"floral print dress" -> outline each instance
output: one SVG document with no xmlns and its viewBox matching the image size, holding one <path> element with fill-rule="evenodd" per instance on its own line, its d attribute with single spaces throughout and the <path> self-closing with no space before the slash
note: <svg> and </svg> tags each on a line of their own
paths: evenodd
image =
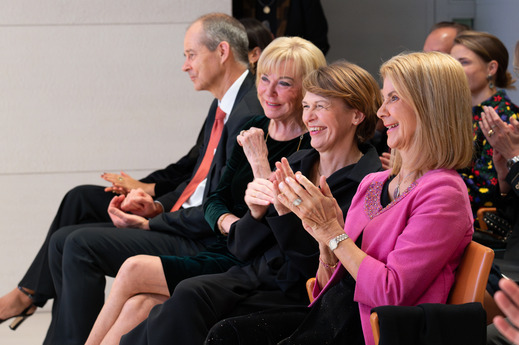
<svg viewBox="0 0 519 345">
<path fill-rule="evenodd" d="M 504 90 L 499 90 L 491 97 L 478 105 L 473 107 L 473 124 L 474 146 L 474 159 L 469 168 L 459 171 L 468 189 L 470 201 L 475 221 L 477 210 L 481 207 L 490 207 L 494 206 L 494 202 L 499 194 L 499 189 L 497 175 L 496 171 L 493 165 L 493 149 L 487 141 L 480 128 L 479 123 L 483 110 L 483 106 L 492 106 L 504 122 L 508 123 L 511 116 L 519 116 L 519 108 L 514 104 L 511 101 Z"/>
</svg>

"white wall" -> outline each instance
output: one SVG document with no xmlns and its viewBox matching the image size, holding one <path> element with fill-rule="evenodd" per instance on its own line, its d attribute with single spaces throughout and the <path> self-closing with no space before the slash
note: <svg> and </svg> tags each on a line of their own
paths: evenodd
<svg viewBox="0 0 519 345">
<path fill-rule="evenodd" d="M 515 0 L 476 0 L 477 5 L 476 9 L 475 26 L 477 30 L 485 31 L 495 35 L 504 43 L 508 50 L 510 56 L 510 60 L 508 68 L 512 73 L 516 79 L 519 79 L 519 75 L 513 73 L 513 65 L 514 52 L 516 43 L 519 39 L 519 1 Z M 519 81 L 515 83 L 517 90 L 507 90 L 508 95 L 516 105 L 519 105 Z"/>
<path fill-rule="evenodd" d="M 65 192 L 77 184 L 105 182 L 99 178 L 100 172 L 125 170 L 135 177 L 141 177 L 178 159 L 193 145 L 212 98 L 208 92 L 195 92 L 186 74 L 181 71 L 183 60 L 183 37 L 187 25 L 198 16 L 213 11 L 231 13 L 231 1 L 211 0 L 123 0 L 101 1 L 22 0 L 12 1 L 2 0 L 0 4 L 0 184 L 0 296 L 15 287 L 43 240 L 49 225 Z"/>
<path fill-rule="evenodd" d="M 327 60 L 331 62 L 341 58 L 357 64 L 366 69 L 378 79 L 378 71 L 382 62 L 403 51 L 410 50 L 420 50 L 423 46 L 423 41 L 430 27 L 434 23 L 431 12 L 433 13 L 431 0 L 393 0 L 389 1 L 380 0 L 345 1 L 331 0 L 321 0 L 329 25 L 329 39 L 331 47 L 327 55 Z"/>
</svg>

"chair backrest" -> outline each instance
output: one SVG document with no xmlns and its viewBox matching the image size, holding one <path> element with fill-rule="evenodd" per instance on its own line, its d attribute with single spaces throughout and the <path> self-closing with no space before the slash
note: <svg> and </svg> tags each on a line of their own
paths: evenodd
<svg viewBox="0 0 519 345">
<path fill-rule="evenodd" d="M 306 286 L 307 292 L 310 302 L 311 303 L 312 303 L 314 299 L 313 294 L 314 287 L 316 282 L 316 278 L 314 277 L 307 279 Z"/>
<path fill-rule="evenodd" d="M 476 242 L 471 241 L 465 250 L 460 263 L 456 272 L 455 281 L 446 304 L 460 304 L 472 302 L 479 302 L 483 305 L 487 282 L 494 257 L 494 251 L 491 249 Z"/>
<path fill-rule="evenodd" d="M 484 307 L 484 298 L 488 279 L 494 256 L 494 251 L 491 249 L 476 242 L 471 241 L 465 250 L 460 263 L 457 269 L 455 277 L 455 281 L 451 289 L 447 302 L 447 304 L 460 304 L 472 302 L 480 302 Z M 378 316 L 375 312 L 370 315 L 370 321 L 376 345 L 378 345 L 380 337 L 380 332 Z"/>
</svg>

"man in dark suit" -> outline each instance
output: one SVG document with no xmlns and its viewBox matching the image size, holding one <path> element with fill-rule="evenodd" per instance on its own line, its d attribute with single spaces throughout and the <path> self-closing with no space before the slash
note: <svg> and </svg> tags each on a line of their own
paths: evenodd
<svg viewBox="0 0 519 345">
<path fill-rule="evenodd" d="M 53 307 L 53 318 L 44 344 L 83 344 L 104 302 L 105 275 L 114 276 L 121 265 L 128 257 L 139 254 L 157 255 L 161 254 L 194 255 L 215 241 L 215 235 L 203 217 L 202 201 L 211 192 L 215 190 L 227 160 L 236 141 L 236 136 L 250 117 L 264 113 L 257 98 L 253 77 L 247 72 L 247 38 L 244 28 L 235 18 L 222 14 L 209 14 L 196 20 L 187 30 L 184 42 L 184 52 L 186 59 L 182 69 L 189 74 L 196 90 L 209 90 L 215 97 L 205 124 L 204 142 L 195 170 L 201 165 L 210 137 L 218 105 L 226 114 L 226 122 L 209 171 L 206 178 L 178 211 L 169 212 L 187 185 L 187 181 L 170 193 L 158 198 L 156 202 L 143 190 L 135 190 L 129 193 L 126 201 L 122 195 L 112 202 L 111 210 L 113 222 L 120 230 L 108 224 L 71 226 L 60 229 L 52 236 L 49 251 L 50 267 L 57 295 Z"/>
</svg>

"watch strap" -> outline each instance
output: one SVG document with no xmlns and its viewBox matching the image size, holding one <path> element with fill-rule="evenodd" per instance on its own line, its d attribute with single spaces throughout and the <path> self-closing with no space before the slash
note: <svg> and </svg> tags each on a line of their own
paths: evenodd
<svg viewBox="0 0 519 345">
<path fill-rule="evenodd" d="M 331 239 L 328 244 L 331 251 L 333 251 L 338 247 L 339 243 L 349 238 L 349 237 L 347 234 L 343 233 L 344 234 L 339 235 L 334 238 Z"/>
<path fill-rule="evenodd" d="M 512 159 L 507 160 L 507 166 L 509 170 L 515 163 L 519 162 L 519 155 L 516 156 L 511 158 Z"/>
</svg>

